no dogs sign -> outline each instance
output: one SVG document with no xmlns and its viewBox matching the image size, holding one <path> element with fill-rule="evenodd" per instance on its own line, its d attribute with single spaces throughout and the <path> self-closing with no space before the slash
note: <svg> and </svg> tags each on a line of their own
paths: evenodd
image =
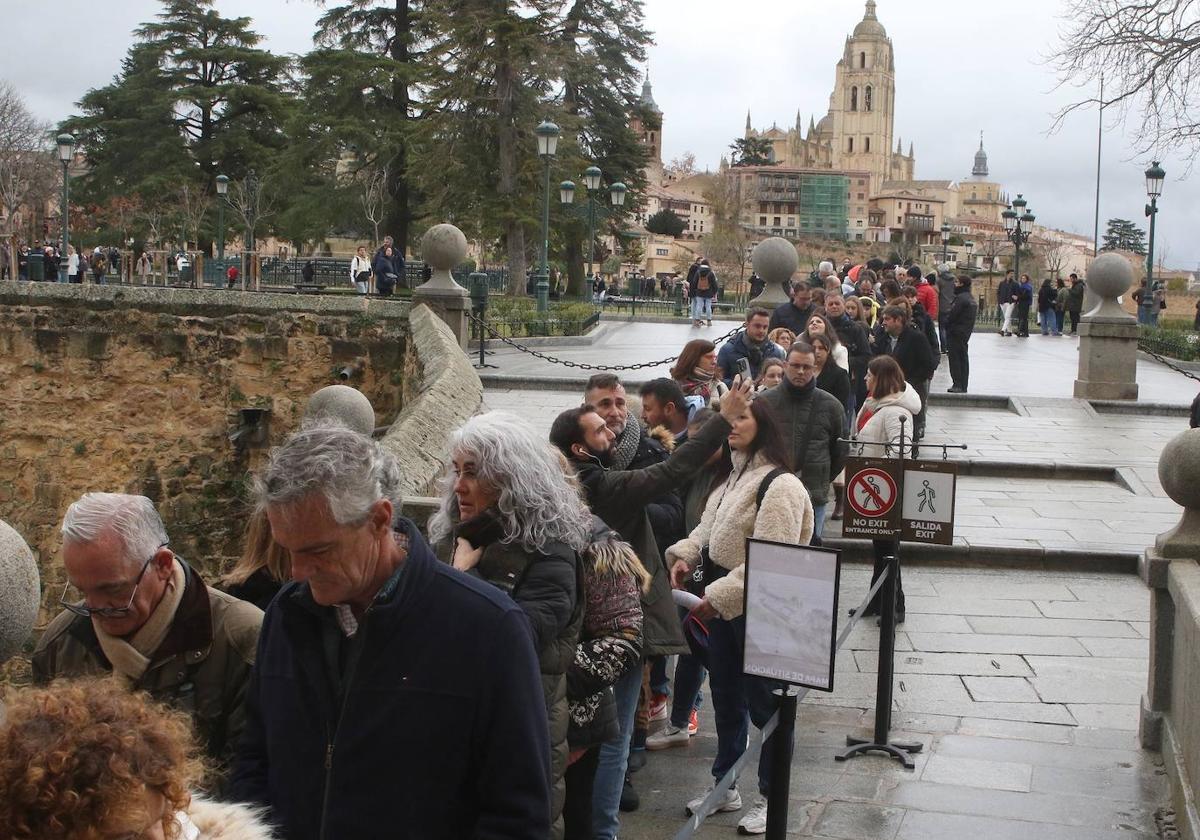
<svg viewBox="0 0 1200 840">
<path fill-rule="evenodd" d="M 846 505 L 842 531 L 844 536 L 857 536 L 873 538 L 892 538 L 900 527 L 900 496 L 901 476 L 898 462 L 892 459 L 864 458 L 848 458 L 845 467 L 846 483 L 845 487 Z"/>
</svg>

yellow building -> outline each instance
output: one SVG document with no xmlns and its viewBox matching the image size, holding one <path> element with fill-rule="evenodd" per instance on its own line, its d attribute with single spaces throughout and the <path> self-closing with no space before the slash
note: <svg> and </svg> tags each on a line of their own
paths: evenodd
<svg viewBox="0 0 1200 840">
<path fill-rule="evenodd" d="M 871 241 L 886 242 L 905 237 L 916 245 L 930 245 L 941 242 L 940 227 L 945 219 L 944 208 L 946 202 L 942 199 L 904 189 L 886 190 L 871 198 L 869 232 Z"/>
</svg>

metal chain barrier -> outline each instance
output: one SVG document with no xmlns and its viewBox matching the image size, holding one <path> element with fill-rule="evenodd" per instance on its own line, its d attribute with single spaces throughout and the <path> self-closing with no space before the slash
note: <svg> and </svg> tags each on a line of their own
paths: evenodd
<svg viewBox="0 0 1200 840">
<path fill-rule="evenodd" d="M 598 365 L 561 359 L 532 349 L 501 335 L 473 314 L 467 314 L 471 321 L 488 333 L 491 338 L 496 339 L 520 351 L 549 362 L 571 368 L 598 371 L 630 371 L 656 367 L 677 361 L 678 354 L 659 360 L 637 364 L 616 366 Z M 743 326 L 738 326 L 726 334 L 712 341 L 718 346 L 733 337 L 743 330 Z"/>
<path fill-rule="evenodd" d="M 1139 341 L 1139 350 L 1145 353 L 1167 367 L 1195 381 L 1200 382 L 1200 378 L 1194 373 L 1178 366 L 1163 356 L 1150 349 Z"/>
</svg>

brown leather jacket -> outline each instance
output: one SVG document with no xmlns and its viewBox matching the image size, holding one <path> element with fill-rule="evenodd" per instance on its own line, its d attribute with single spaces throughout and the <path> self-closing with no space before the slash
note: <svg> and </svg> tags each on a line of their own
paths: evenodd
<svg viewBox="0 0 1200 840">
<path fill-rule="evenodd" d="M 263 613 L 253 605 L 206 586 L 199 574 L 178 557 L 187 577 L 183 598 L 168 634 L 153 656 L 150 668 L 133 687 L 192 716 L 198 738 L 206 754 L 223 770 L 230 764 L 243 724 L 243 696 L 255 654 Z M 96 676 L 111 673 L 112 667 L 102 652 L 91 621 L 65 610 L 50 623 L 36 647 L 32 661 L 34 680 L 42 685 L 60 677 Z"/>
</svg>

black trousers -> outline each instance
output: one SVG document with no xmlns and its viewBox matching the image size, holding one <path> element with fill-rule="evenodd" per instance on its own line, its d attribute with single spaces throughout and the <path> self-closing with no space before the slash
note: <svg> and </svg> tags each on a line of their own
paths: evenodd
<svg viewBox="0 0 1200 840">
<path fill-rule="evenodd" d="M 896 544 L 891 540 L 873 540 L 874 560 L 874 567 L 871 584 L 872 587 L 887 568 L 887 556 L 894 552 Z M 901 565 L 898 561 L 897 565 L 896 588 L 896 609 L 898 619 L 905 611 L 905 600 L 902 585 Z M 864 615 L 879 615 L 882 603 L 881 595 L 883 588 L 882 586 L 880 590 L 869 603 Z"/>
<path fill-rule="evenodd" d="M 968 345 L 970 338 L 970 334 L 951 333 L 947 334 L 948 348 L 948 360 L 951 379 L 954 387 L 965 391 L 968 387 L 969 371 L 969 364 Z"/>
<path fill-rule="evenodd" d="M 911 434 L 914 439 L 918 440 L 924 437 L 926 422 L 928 398 L 931 381 L 927 379 L 923 381 L 910 383 L 917 392 L 921 400 L 921 409 L 914 417 L 913 427 L 911 430 Z"/>
<path fill-rule="evenodd" d="M 1068 309 L 1067 312 L 1070 324 L 1070 330 L 1072 334 L 1077 333 L 1079 324 L 1081 319 L 1081 310 L 1072 310 Z"/>
<path fill-rule="evenodd" d="M 1028 337 L 1029 333 L 1029 322 L 1030 304 L 1024 303 L 1019 303 L 1016 309 L 1017 325 L 1017 335 Z"/>
<path fill-rule="evenodd" d="M 564 827 L 564 840 L 592 840 L 592 798 L 594 778 L 597 772 L 600 749 L 598 745 L 590 748 L 575 762 L 568 767 L 565 773 L 565 798 L 563 811 Z"/>
</svg>

